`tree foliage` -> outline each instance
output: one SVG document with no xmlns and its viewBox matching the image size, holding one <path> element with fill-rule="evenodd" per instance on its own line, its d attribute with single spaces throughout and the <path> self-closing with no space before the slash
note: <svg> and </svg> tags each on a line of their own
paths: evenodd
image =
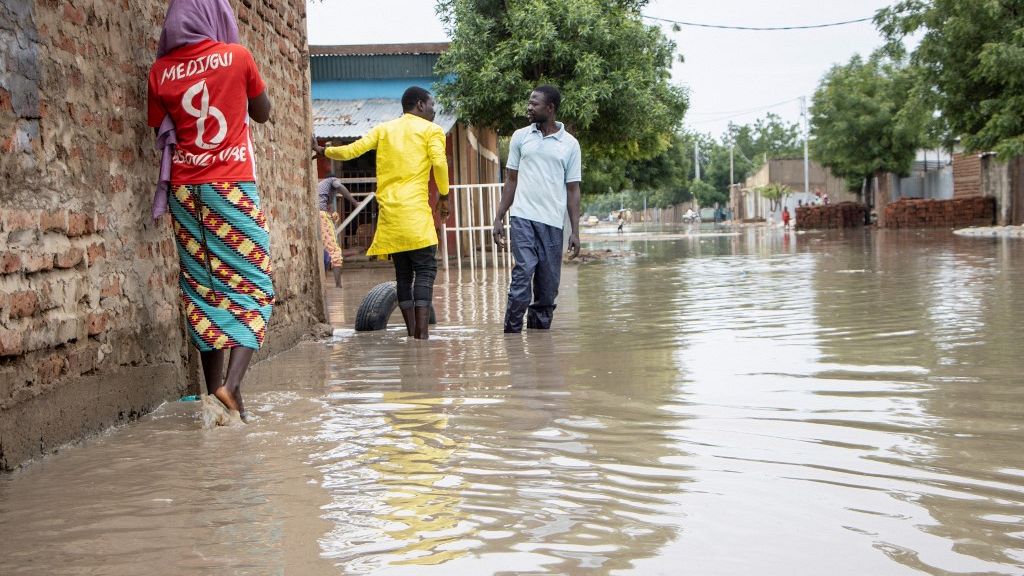
<svg viewBox="0 0 1024 576">
<path fill-rule="evenodd" d="M 732 142 L 743 154 L 744 160 L 756 167 L 761 165 L 765 156 L 775 159 L 797 157 L 802 155 L 802 137 L 800 128 L 797 123 L 786 123 L 777 114 L 769 113 L 763 118 L 757 119 L 753 124 L 739 125 L 730 123 L 726 133 L 722 138 L 723 142 Z"/>
<path fill-rule="evenodd" d="M 640 160 L 628 160 L 616 157 L 596 159 L 588 164 L 582 191 L 590 197 L 601 194 L 614 194 L 614 208 L 618 208 L 619 198 L 629 207 L 631 202 L 640 205 L 645 197 L 650 207 L 665 207 L 686 202 L 694 198 L 691 188 L 695 174 L 693 163 L 695 147 L 698 153 L 703 181 L 719 191 L 713 194 L 702 187 L 702 198 L 711 202 L 727 202 L 730 182 L 730 147 L 733 147 L 733 182 L 739 184 L 763 165 L 765 158 L 784 158 L 802 155 L 801 131 L 796 123 L 786 123 L 776 115 L 770 113 L 750 124 L 742 125 L 732 124 L 718 140 L 705 133 L 679 132 L 674 135 L 668 148 L 654 157 Z M 597 200 L 590 199 L 592 206 L 599 206 Z"/>
<path fill-rule="evenodd" d="M 544 82 L 558 86 L 563 94 L 559 118 L 567 124 L 583 145 L 585 162 L 591 159 L 617 157 L 628 159 L 650 158 L 667 149 L 688 105 L 685 90 L 669 83 L 675 45 L 655 26 L 644 25 L 639 12 L 648 0 L 437 0 L 437 12 L 453 41 L 438 63 L 437 72 L 449 80 L 436 87 L 441 101 L 465 120 L 508 134 L 525 124 L 525 103 L 532 88 Z"/>
<path fill-rule="evenodd" d="M 879 12 L 876 23 L 889 42 L 888 52 L 900 56 L 904 50 L 903 40 L 909 35 L 924 32 L 917 47 L 910 56 L 910 61 L 918 73 L 915 94 L 920 97 L 922 108 L 941 111 L 941 119 L 952 137 L 960 137 L 964 146 L 971 151 L 995 151 L 1004 157 L 1024 154 L 1024 4 L 1018 0 L 903 0 L 894 6 Z"/>
<path fill-rule="evenodd" d="M 766 158 L 776 159 L 802 156 L 802 140 L 801 131 L 798 124 L 784 122 L 777 114 L 770 113 L 750 124 L 739 125 L 731 123 L 725 132 L 717 141 L 707 136 L 698 139 L 702 152 L 702 174 L 705 180 L 717 188 L 728 191 L 731 183 L 741 184 L 764 164 Z M 730 148 L 732 152 L 732 174 L 730 174 Z"/>
<path fill-rule="evenodd" d="M 728 203 L 729 197 L 727 191 L 706 181 L 693 179 L 690 183 L 690 191 L 694 198 L 701 207 L 713 207 L 717 205 L 723 205 Z"/>
<path fill-rule="evenodd" d="M 771 210 L 779 210 L 783 201 L 788 195 L 792 193 L 792 189 L 788 185 L 777 183 L 770 183 L 758 189 L 762 197 L 769 200 Z"/>
<path fill-rule="evenodd" d="M 835 175 L 846 179 L 851 190 L 859 190 L 862 182 L 879 171 L 907 174 L 919 147 L 925 143 L 925 127 L 929 118 L 920 107 L 907 106 L 914 83 L 914 76 L 906 67 L 876 54 L 866 60 L 856 55 L 847 64 L 834 66 L 823 78 L 815 94 L 811 112 L 812 156 L 820 163 L 830 168 Z"/>
</svg>

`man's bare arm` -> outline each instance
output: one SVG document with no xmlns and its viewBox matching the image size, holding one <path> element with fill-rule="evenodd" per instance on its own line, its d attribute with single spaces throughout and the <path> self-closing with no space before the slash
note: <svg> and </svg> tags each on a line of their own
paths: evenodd
<svg viewBox="0 0 1024 576">
<path fill-rule="evenodd" d="M 505 232 L 503 223 L 503 219 L 505 215 L 512 206 L 514 199 L 518 182 L 518 170 L 506 168 L 506 176 L 498 208 L 494 222 L 492 231 L 495 243 L 500 247 L 504 248 L 506 244 Z"/>
<path fill-rule="evenodd" d="M 571 227 L 571 234 L 568 249 L 572 258 L 576 258 L 580 252 L 579 228 L 581 195 L 580 186 L 580 182 L 571 182 L 566 185 L 567 195 L 567 209 Z"/>
</svg>

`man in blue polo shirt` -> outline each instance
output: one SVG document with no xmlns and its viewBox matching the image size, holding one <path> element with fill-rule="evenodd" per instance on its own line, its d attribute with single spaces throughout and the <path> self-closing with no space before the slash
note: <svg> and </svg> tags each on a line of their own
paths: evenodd
<svg viewBox="0 0 1024 576">
<path fill-rule="evenodd" d="M 562 98 L 556 87 L 542 84 L 530 94 L 527 109 L 528 126 L 517 130 L 511 137 L 505 182 L 493 229 L 495 243 L 504 248 L 506 242 L 502 220 L 511 207 L 510 230 L 511 250 L 516 262 L 512 274 L 504 323 L 505 333 L 518 333 L 522 331 L 523 317 L 527 312 L 527 329 L 549 329 L 556 304 L 562 260 L 563 225 L 567 212 L 572 230 L 569 241 L 569 251 L 572 258 L 578 256 L 580 248 L 579 238 L 581 155 L 579 143 L 555 118 Z"/>
</svg>

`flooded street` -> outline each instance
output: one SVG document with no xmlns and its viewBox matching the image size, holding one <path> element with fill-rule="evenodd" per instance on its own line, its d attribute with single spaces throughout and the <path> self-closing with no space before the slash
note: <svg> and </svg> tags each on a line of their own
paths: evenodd
<svg viewBox="0 0 1024 576">
<path fill-rule="evenodd" d="M 407 340 L 403 326 L 359 335 L 351 330 L 360 299 L 372 286 L 391 277 L 390 269 L 346 270 L 344 291 L 332 291 L 333 342 L 306 344 L 251 369 L 244 391 L 258 420 L 243 429 L 201 430 L 197 403 L 173 402 L 137 422 L 76 445 L 0 479 L 0 572 L 7 574 L 359 574 L 387 575 L 594 574 L 791 575 L 1024 574 L 1024 387 L 1021 328 L 1024 317 L 1024 241 L 956 238 L 951 233 L 860 231 L 829 235 L 746 229 L 735 235 L 616 235 L 583 247 L 627 249 L 638 255 L 565 268 L 554 330 L 507 336 L 501 333 L 508 273 L 494 270 L 439 273 L 435 297 L 438 324 L 427 343 Z"/>
</svg>

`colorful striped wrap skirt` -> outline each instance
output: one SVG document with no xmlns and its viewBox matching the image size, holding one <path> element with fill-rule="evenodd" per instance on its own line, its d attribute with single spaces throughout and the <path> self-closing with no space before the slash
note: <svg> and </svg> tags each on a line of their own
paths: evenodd
<svg viewBox="0 0 1024 576">
<path fill-rule="evenodd" d="M 179 287 L 192 341 L 203 352 L 238 347 L 257 349 L 262 345 L 274 302 L 268 227 L 254 182 L 231 182 L 188 185 L 174 185 L 169 201 L 180 264 Z"/>
</svg>

